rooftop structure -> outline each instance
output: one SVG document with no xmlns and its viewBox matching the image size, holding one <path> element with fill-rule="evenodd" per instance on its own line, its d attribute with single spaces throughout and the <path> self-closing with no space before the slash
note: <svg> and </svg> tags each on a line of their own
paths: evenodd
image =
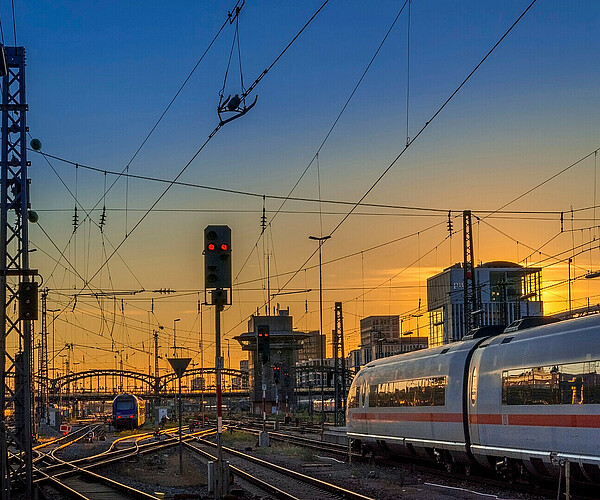
<svg viewBox="0 0 600 500">
<path fill-rule="evenodd" d="M 503 261 L 494 261 L 475 267 L 475 276 L 478 310 L 474 311 L 476 326 L 497 325 L 507 325 L 517 319 L 528 316 L 543 316 L 543 304 L 541 296 L 541 268 L 527 268 L 515 263 Z M 462 264 L 458 263 L 427 279 L 428 310 L 430 323 L 429 346 L 433 347 L 462 339 L 467 332 L 464 332 L 464 270 Z"/>
</svg>

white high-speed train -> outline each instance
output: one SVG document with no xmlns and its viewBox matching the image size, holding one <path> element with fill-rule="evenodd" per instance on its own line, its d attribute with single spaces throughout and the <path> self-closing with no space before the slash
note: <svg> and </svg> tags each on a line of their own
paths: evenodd
<svg viewBox="0 0 600 500">
<path fill-rule="evenodd" d="M 491 336 L 466 340 L 447 345 L 376 360 L 365 366 L 354 379 L 347 402 L 347 434 L 365 451 L 383 451 L 438 460 L 450 467 L 461 463 L 467 470 L 474 463 L 509 473 L 530 473 L 536 476 L 557 476 L 562 464 L 569 460 L 573 479 L 600 484 L 600 314 Z"/>
</svg>

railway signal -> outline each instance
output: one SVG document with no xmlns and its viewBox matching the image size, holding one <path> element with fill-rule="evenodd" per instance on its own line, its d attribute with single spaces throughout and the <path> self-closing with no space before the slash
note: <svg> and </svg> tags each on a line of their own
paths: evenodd
<svg viewBox="0 0 600 500">
<path fill-rule="evenodd" d="M 231 229 L 225 225 L 210 225 L 205 228 L 204 235 L 205 277 L 205 289 L 226 289 L 231 288 Z"/>
<path fill-rule="evenodd" d="M 38 320 L 38 283 L 28 281 L 26 282 L 20 282 L 18 291 L 19 295 L 19 320 Z"/>
<path fill-rule="evenodd" d="M 231 229 L 225 225 L 208 225 L 204 231 L 205 291 L 212 290 L 212 297 L 211 304 L 215 306 L 215 366 L 217 410 L 217 456 L 215 480 L 213 484 L 216 498 L 220 498 L 228 492 L 228 483 L 225 479 L 224 465 L 222 453 L 222 390 L 221 371 L 223 367 L 223 357 L 221 351 L 221 322 L 220 315 L 228 301 L 227 289 L 231 289 L 232 280 L 231 275 Z"/>
<path fill-rule="evenodd" d="M 267 364 L 270 359 L 270 333 L 268 325 L 259 325 L 257 334 L 258 338 L 258 351 L 263 365 Z"/>
<path fill-rule="evenodd" d="M 278 385 L 280 382 L 280 366 L 277 364 L 276 363 L 273 367 L 273 374 L 274 384 Z"/>
</svg>

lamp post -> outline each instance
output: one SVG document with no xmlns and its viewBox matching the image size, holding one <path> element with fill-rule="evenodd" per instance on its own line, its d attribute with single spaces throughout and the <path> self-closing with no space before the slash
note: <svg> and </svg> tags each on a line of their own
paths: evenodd
<svg viewBox="0 0 600 500">
<path fill-rule="evenodd" d="M 568 258 L 568 299 L 569 313 L 571 316 L 572 312 L 572 305 L 571 284 L 571 270 L 572 258 Z"/>
<path fill-rule="evenodd" d="M 331 238 L 331 235 L 318 237 L 316 236 L 309 236 L 309 239 L 319 242 L 318 250 L 319 258 L 319 317 L 320 323 L 319 334 L 320 368 L 321 390 L 321 412 L 322 424 L 323 426 L 325 421 L 324 398 L 324 360 L 323 331 L 323 305 L 322 282 L 322 254 L 321 249 L 323 242 Z"/>
<path fill-rule="evenodd" d="M 176 322 L 180 322 L 180 318 L 178 318 L 173 320 L 173 353 L 174 351 L 173 357 L 176 357 Z"/>
</svg>

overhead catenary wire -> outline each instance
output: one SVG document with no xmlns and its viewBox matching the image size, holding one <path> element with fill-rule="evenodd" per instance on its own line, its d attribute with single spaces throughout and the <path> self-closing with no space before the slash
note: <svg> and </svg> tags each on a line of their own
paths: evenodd
<svg viewBox="0 0 600 500">
<path fill-rule="evenodd" d="M 104 261 L 89 279 L 90 281 L 94 279 L 108 263 L 125 242 L 147 217 L 168 192 L 175 183 L 184 173 L 211 140 L 223 126 L 223 122 L 220 122 L 213 130 L 187 163 L 183 166 L 173 180 L 169 182 L 165 189 L 156 199 L 132 228 L 116 246 L 109 256 Z M 289 48 L 312 21 L 328 2 L 330 0 L 326 0 L 305 24 L 301 29 L 286 46 L 269 66 L 255 81 L 248 90 L 246 94 L 252 91 L 264 76 L 281 58 Z"/>
<path fill-rule="evenodd" d="M 298 186 L 312 165 L 315 161 L 331 135 L 361 84 L 376 58 L 392 31 L 408 0 L 403 4 L 376 50 L 354 87 L 320 144 L 315 153 L 293 186 L 285 197 L 278 197 L 282 202 L 271 218 L 270 226 L 281 212 L 287 201 L 292 200 L 300 201 L 296 198 L 292 198 L 291 196 Z M 235 276 L 233 282 L 236 283 L 241 273 L 244 269 L 249 257 L 247 257 L 244 263 Z M 262 232 L 256 243 L 257 244 L 262 236 Z"/>
<path fill-rule="evenodd" d="M 431 122 L 432 123 L 484 63 L 533 6 L 537 0 L 533 0 L 521 14 L 505 32 L 474 68 L 435 112 L 425 123 L 419 130 L 415 136 L 411 139 L 393 161 L 389 164 L 375 181 L 360 198 L 353 208 L 345 215 L 328 235 L 333 235 L 342 225 L 352 213 L 371 192 L 394 166 L 409 148 L 420 136 Z"/>
<path fill-rule="evenodd" d="M 430 123 L 432 123 L 466 84 L 477 71 L 533 6 L 537 0 L 533 0 L 492 47 L 450 95 L 425 123 L 419 130 L 415 136 L 411 139 L 395 158 L 383 171 L 375 181 L 352 207 L 349 211 L 328 234 L 331 237 L 360 205 L 392 168 L 410 147 L 421 135 Z M 283 286 L 282 290 L 292 281 L 297 274 L 317 252 L 317 247 L 304 262 L 293 274 Z"/>
<path fill-rule="evenodd" d="M 4 31 L 3 26 L 1 12 L 0 15 L 0 40 L 3 46 L 5 45 Z"/>
</svg>

